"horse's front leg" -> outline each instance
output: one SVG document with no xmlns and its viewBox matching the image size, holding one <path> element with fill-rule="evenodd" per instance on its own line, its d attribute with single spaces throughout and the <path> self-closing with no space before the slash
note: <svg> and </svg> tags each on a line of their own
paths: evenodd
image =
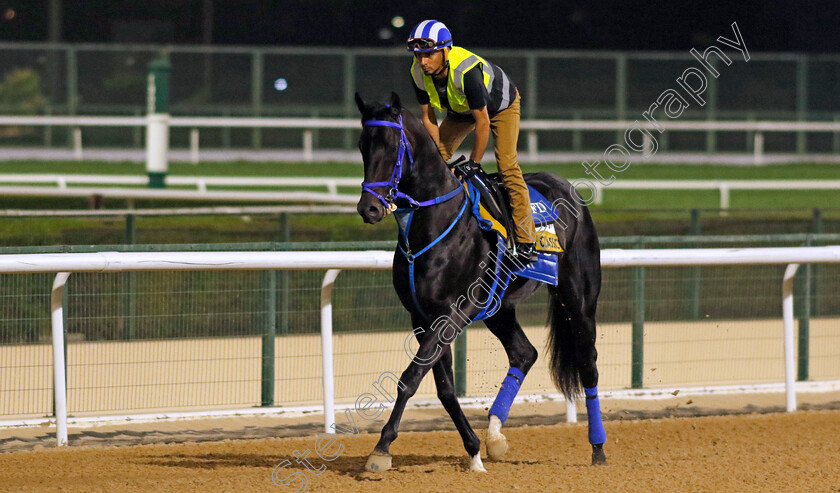
<svg viewBox="0 0 840 493">
<path fill-rule="evenodd" d="M 444 353 L 446 343 L 442 342 L 436 334 L 431 332 L 425 337 L 420 338 L 419 347 L 411 362 L 401 376 L 397 391 L 397 395 L 391 415 L 382 430 L 380 439 L 368 459 L 365 468 L 372 472 L 384 471 L 390 469 L 392 462 L 392 458 L 389 451 L 390 444 L 397 438 L 400 421 L 406 405 L 409 398 L 415 394 L 424 376 L 438 361 Z"/>
<path fill-rule="evenodd" d="M 469 423 L 459 404 L 454 385 L 454 374 L 452 368 L 452 357 L 451 346 L 447 345 L 444 350 L 444 354 L 433 367 L 434 374 L 438 397 L 453 421 L 462 439 L 465 449 L 470 457 L 470 470 L 477 472 L 486 472 L 481 459 L 480 449 L 481 442 Z"/>
</svg>

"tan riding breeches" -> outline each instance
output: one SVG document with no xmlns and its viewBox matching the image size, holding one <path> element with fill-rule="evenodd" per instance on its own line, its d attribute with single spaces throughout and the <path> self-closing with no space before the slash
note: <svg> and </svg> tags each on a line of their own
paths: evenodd
<svg viewBox="0 0 840 493">
<path fill-rule="evenodd" d="M 490 117 L 490 128 L 493 135 L 495 156 L 499 172 L 506 188 L 509 192 L 514 221 L 516 228 L 515 232 L 517 241 L 525 243 L 535 243 L 536 237 L 530 203 L 530 197 L 517 160 L 517 145 L 519 132 L 520 110 L 520 97 L 517 91 L 517 96 L 508 108 Z M 474 131 L 475 123 L 471 115 L 447 114 L 439 128 L 440 139 L 439 148 L 444 159 L 448 161 L 466 137 Z"/>
</svg>

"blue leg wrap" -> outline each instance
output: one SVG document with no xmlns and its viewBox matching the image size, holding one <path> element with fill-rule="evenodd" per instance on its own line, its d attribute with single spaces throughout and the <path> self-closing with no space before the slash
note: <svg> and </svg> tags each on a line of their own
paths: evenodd
<svg viewBox="0 0 840 493">
<path fill-rule="evenodd" d="M 503 382 L 501 388 L 492 406 L 489 410 L 489 415 L 494 415 L 498 417 L 502 423 L 505 423 L 509 413 L 511 405 L 519 390 L 522 382 L 524 381 L 525 375 L 519 369 L 511 367 Z"/>
<path fill-rule="evenodd" d="M 589 442 L 594 445 L 606 443 L 606 434 L 603 425 L 601 415 L 600 405 L 597 392 L 597 386 L 592 388 L 585 388 L 586 404 L 588 420 L 588 430 Z"/>
</svg>

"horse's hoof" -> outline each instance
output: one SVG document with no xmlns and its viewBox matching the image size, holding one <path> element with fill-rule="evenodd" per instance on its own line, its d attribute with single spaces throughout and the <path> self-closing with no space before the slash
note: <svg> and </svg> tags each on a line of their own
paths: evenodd
<svg viewBox="0 0 840 493">
<path fill-rule="evenodd" d="M 475 455 L 475 456 L 471 457 L 470 471 L 475 472 L 482 472 L 486 473 L 487 472 L 483 465 L 482 460 L 481 462 L 480 452 Z"/>
<path fill-rule="evenodd" d="M 595 445 L 592 445 L 593 450 L 592 455 L 592 465 L 607 465 L 607 460 L 605 454 L 603 450 L 603 444 L 599 444 Z"/>
<path fill-rule="evenodd" d="M 369 456 L 365 466 L 366 471 L 373 472 L 382 472 L 390 469 L 392 465 L 392 458 L 389 454 L 385 454 L 375 451 Z"/>
<path fill-rule="evenodd" d="M 488 457 L 492 460 L 499 460 L 503 459 L 509 447 L 505 436 L 501 434 L 493 436 L 489 436 L 486 440 L 486 445 Z"/>
</svg>

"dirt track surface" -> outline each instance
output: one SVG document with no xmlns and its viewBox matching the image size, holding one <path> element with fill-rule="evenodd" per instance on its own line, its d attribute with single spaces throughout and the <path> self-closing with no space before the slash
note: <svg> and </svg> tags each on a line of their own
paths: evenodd
<svg viewBox="0 0 840 493">
<path fill-rule="evenodd" d="M 368 491 L 379 492 L 418 491 L 763 491 L 840 491 L 840 411 L 803 411 L 791 413 L 606 422 L 608 466 L 590 467 L 585 424 L 523 427 L 505 429 L 512 448 L 503 462 L 485 460 L 486 474 L 468 472 L 468 460 L 456 431 L 402 433 L 392 447 L 394 469 L 378 474 L 364 472 L 365 459 L 379 437 L 375 433 L 340 439 L 344 448 L 336 460 L 324 463 L 314 452 L 316 437 L 224 441 L 208 443 L 157 444 L 126 447 L 76 447 L 0 454 L 0 491 L 294 491 L 302 485 L 299 480 L 282 487 L 272 483 L 272 470 L 286 459 L 291 464 L 275 473 L 279 481 L 295 473 L 307 477 L 309 491 Z M 326 467 L 320 475 L 309 473 L 303 465 L 296 463 L 294 452 L 304 453 L 311 449 L 310 460 L 315 467 Z M 338 443 L 328 450 L 337 453 Z"/>
</svg>

